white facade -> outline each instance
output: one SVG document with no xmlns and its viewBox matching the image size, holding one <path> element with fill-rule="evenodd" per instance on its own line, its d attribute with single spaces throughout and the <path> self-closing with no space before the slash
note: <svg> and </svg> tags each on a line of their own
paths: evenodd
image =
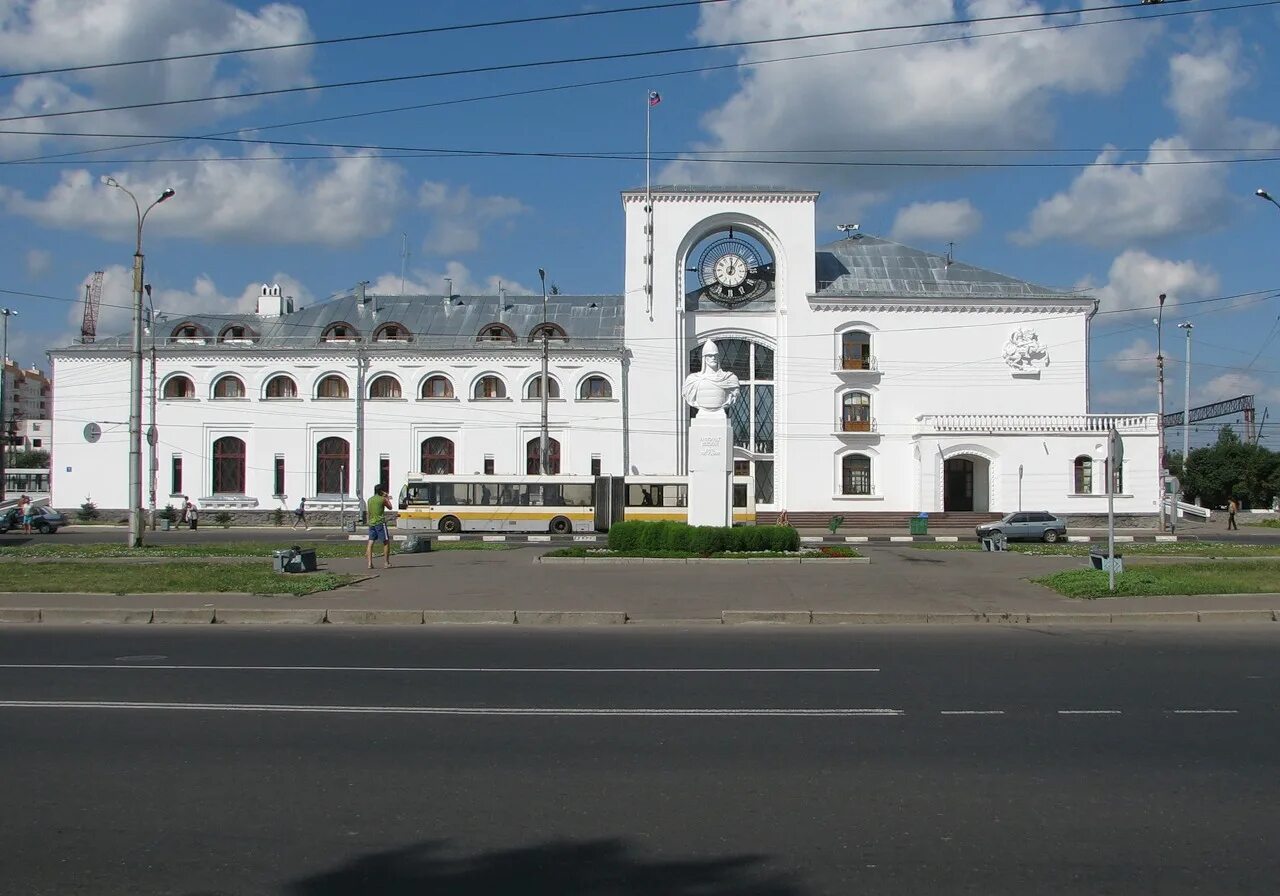
<svg viewBox="0 0 1280 896">
<path fill-rule="evenodd" d="M 1119 513 L 1155 515 L 1158 479 L 1156 415 L 1090 416 L 1087 405 L 1090 298 L 1043 288 L 853 232 L 821 248 L 815 240 L 815 193 L 789 191 L 664 188 L 653 191 L 651 215 L 643 190 L 623 193 L 626 249 L 623 296 L 555 297 L 546 317 L 558 328 L 549 348 L 549 370 L 560 391 L 549 403 L 549 428 L 563 473 L 686 473 L 688 412 L 679 390 L 701 343 L 711 338 L 737 352 L 745 415 L 736 420 L 735 462 L 754 474 L 763 513 L 1002 512 L 1023 508 L 1090 515 L 1106 512 L 1106 435 L 1115 426 L 1126 440 L 1115 505 Z M 276 287 L 265 287 L 256 316 L 195 318 L 158 326 L 154 370 L 158 506 L 189 495 L 205 506 L 273 508 L 368 494 L 384 476 L 393 485 L 438 458 L 423 458 L 428 441 L 447 438 L 455 473 L 524 473 L 540 428 L 541 302 L 537 297 L 353 296 L 297 312 Z M 71 508 L 90 498 L 101 507 L 127 507 L 128 342 L 107 340 L 55 351 L 54 504 Z M 718 257 L 729 267 L 754 248 L 761 263 L 736 295 L 718 295 L 708 273 Z M 345 443 L 344 488 L 338 489 L 334 466 L 333 438 Z M 144 364 L 144 426 L 150 423 L 153 376 Z M 243 451 L 243 476 L 236 479 L 236 451 Z"/>
</svg>

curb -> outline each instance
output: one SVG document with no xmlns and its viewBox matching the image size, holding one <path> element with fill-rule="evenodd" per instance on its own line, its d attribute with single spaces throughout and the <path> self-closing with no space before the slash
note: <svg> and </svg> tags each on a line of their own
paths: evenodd
<svg viewBox="0 0 1280 896">
<path fill-rule="evenodd" d="M 867 557 L 790 557 L 734 558 L 701 557 L 687 558 L 601 557 L 549 557 L 541 556 L 534 559 L 534 563 L 550 565 L 623 565 L 656 564 L 722 565 L 729 564 L 782 564 L 869 565 L 872 561 Z"/>
<path fill-rule="evenodd" d="M 1215 624 L 1274 623 L 1280 620 L 1280 611 L 1235 609 L 1109 613 L 1068 612 L 1002 613 L 936 613 L 781 610 L 724 610 L 717 616 L 686 618 L 646 618 L 632 616 L 621 610 L 428 610 L 227 608 L 219 611 L 212 608 L 0 608 L 0 624 L 78 625 L 83 624 L 150 625 L 200 624 L 241 625 L 358 625 L 379 626 L 474 625 L 592 626 L 601 625 L 665 626 L 720 625 L 979 625 L 1180 624 Z"/>
</svg>

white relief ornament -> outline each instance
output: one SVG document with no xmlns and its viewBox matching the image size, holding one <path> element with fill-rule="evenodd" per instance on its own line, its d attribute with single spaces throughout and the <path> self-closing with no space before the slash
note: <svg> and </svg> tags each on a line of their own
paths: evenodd
<svg viewBox="0 0 1280 896">
<path fill-rule="evenodd" d="M 1007 365 L 1016 372 L 1033 372 L 1041 370 L 1048 366 L 1049 358 L 1047 349 L 1041 342 L 1037 332 L 1027 328 L 1019 328 L 1012 333 L 1003 348 L 1002 355 Z"/>
</svg>

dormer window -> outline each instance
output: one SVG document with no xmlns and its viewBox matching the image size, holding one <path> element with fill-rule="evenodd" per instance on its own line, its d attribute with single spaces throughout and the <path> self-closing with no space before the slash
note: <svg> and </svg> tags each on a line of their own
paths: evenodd
<svg viewBox="0 0 1280 896">
<path fill-rule="evenodd" d="M 180 324 L 171 331 L 171 339 L 181 342 L 204 342 L 210 335 L 201 325 L 189 321 Z"/>
<path fill-rule="evenodd" d="M 324 332 L 322 340 L 326 342 L 343 342 L 358 341 L 360 337 L 358 332 L 355 327 L 345 322 L 338 322 L 330 325 Z"/>
<path fill-rule="evenodd" d="M 564 341 L 568 338 L 565 332 L 560 326 L 550 322 L 541 324 L 534 328 L 529 337 L 529 341 L 533 342 L 542 341 L 544 337 L 548 340 L 555 340 Z"/>
<path fill-rule="evenodd" d="M 245 325 L 237 323 L 224 327 L 219 336 L 219 342 L 251 342 L 257 335 Z"/>
<path fill-rule="evenodd" d="M 407 342 L 411 340 L 410 332 L 404 327 L 397 323 L 387 323 L 381 327 L 375 332 L 374 339 L 375 342 Z"/>
<path fill-rule="evenodd" d="M 515 342 L 515 334 L 510 328 L 502 324 L 491 324 L 482 329 L 480 333 L 477 337 L 477 341 L 482 342 Z"/>
</svg>

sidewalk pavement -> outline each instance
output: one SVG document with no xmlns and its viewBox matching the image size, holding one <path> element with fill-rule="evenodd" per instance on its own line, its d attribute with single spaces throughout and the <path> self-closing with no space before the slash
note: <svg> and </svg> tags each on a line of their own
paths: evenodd
<svg viewBox="0 0 1280 896">
<path fill-rule="evenodd" d="M 1031 578 L 1088 564 L 1087 558 L 1031 555 L 1014 552 L 922 551 L 905 544 L 867 547 L 870 564 L 826 563 L 737 563 L 543 564 L 537 560 L 546 549 L 534 544 L 493 551 L 453 551 L 393 555 L 393 568 L 366 574 L 364 558 L 325 558 L 322 545 L 317 551 L 321 569 L 364 576 L 350 587 L 303 597 L 238 594 L 137 594 L 133 595 L 0 593 L 0 622 L 96 622 L 403 622 L 635 623 L 712 622 L 872 623 L 975 622 L 1275 622 L 1280 594 L 1177 596 L 1086 601 L 1069 599 L 1031 582 Z"/>
</svg>

